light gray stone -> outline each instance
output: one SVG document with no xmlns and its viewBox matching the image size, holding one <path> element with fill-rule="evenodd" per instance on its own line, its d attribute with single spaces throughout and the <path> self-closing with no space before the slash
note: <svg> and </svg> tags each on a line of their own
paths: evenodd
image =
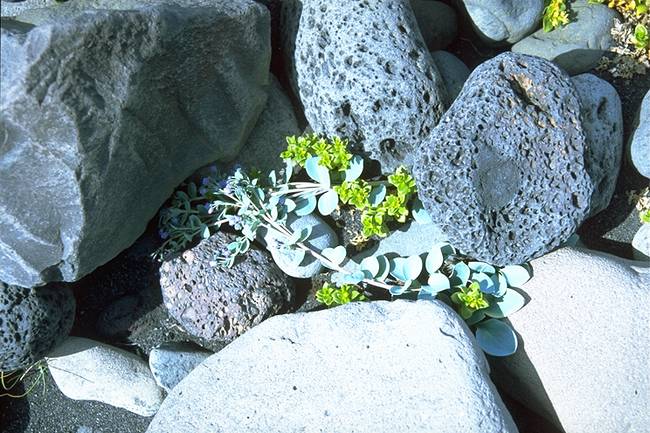
<svg viewBox="0 0 650 433">
<path fill-rule="evenodd" d="M 72 327 L 75 315 L 75 300 L 72 291 L 69 287 L 61 287 L 55 284 L 31 289 L 8 285 L 0 282 L 0 371 L 8 372 L 28 367 L 35 362 L 40 360 L 54 347 L 66 338 Z"/>
<path fill-rule="evenodd" d="M 237 1 L 213 0 L 214 7 L 184 8 L 173 5 L 138 5 L 128 10 L 81 10 L 60 5 L 23 14 L 36 26 L 11 20 L 2 20 L 1 43 L 0 185 L 0 281 L 27 287 L 60 280 L 75 281 L 105 263 L 135 241 L 173 189 L 197 168 L 215 159 L 232 160 L 245 142 L 266 102 L 270 56 L 269 15 L 265 7 L 248 0 Z M 106 8 L 134 3 L 104 1 Z M 70 1 L 78 6 L 86 2 Z"/>
<path fill-rule="evenodd" d="M 457 32 L 457 18 L 456 13 L 453 8 L 440 1 L 426 0 L 409 0 L 419 28 L 425 43 L 430 51 L 440 50 L 445 48 L 455 39 Z"/>
<path fill-rule="evenodd" d="M 320 312 L 277 316 L 250 331 L 204 362 L 174 388 L 149 426 L 148 433 L 187 433 L 200 431 L 249 432 L 270 432 L 393 433 L 397 432 L 476 433 L 508 433 L 518 431 L 489 378 L 487 362 L 464 323 L 450 308 L 439 302 L 395 302 L 354 303 Z"/>
<path fill-rule="evenodd" d="M 21 14 L 23 11 L 33 9 L 43 8 L 49 6 L 53 6 L 59 4 L 56 0 L 24 0 L 26 1 L 14 2 L 0 1 L 0 16 L 5 17 L 14 17 Z"/>
<path fill-rule="evenodd" d="M 581 118 L 587 144 L 585 158 L 585 165 L 593 186 L 590 208 L 590 215 L 594 215 L 607 207 L 613 195 L 621 165 L 623 150 L 623 117 L 621 103 L 618 93 L 609 83 L 591 74 L 581 74 L 571 79 L 578 92 L 581 104 Z"/>
<path fill-rule="evenodd" d="M 431 53 L 431 55 L 442 77 L 446 90 L 446 104 L 448 108 L 460 93 L 465 82 L 470 74 L 469 68 L 456 56 L 446 51 L 435 51 Z"/>
<path fill-rule="evenodd" d="M 541 58 L 506 52 L 480 65 L 473 71 L 460 94 L 421 149 L 413 171 L 420 199 L 430 215 L 448 237 L 451 244 L 470 257 L 500 266 L 522 263 L 551 251 L 573 234 L 588 214 L 593 186 L 585 165 L 586 140 L 581 121 L 580 102 L 577 92 L 569 77 L 554 64 Z"/>
<path fill-rule="evenodd" d="M 508 318 L 524 344 L 511 357 L 491 359 L 495 381 L 500 387 L 531 409 L 546 417 L 564 431 L 574 433 L 642 432 L 646 430 L 650 403 L 650 374 L 648 370 L 650 343 L 648 328 L 650 321 L 650 263 L 628 261 L 607 254 L 569 248 L 563 248 L 531 262 L 534 276 L 524 287 L 531 299 L 521 312 Z"/>
<path fill-rule="evenodd" d="M 213 353 L 204 350 L 192 344 L 176 342 L 162 344 L 152 350 L 149 355 L 149 366 L 152 373 L 157 384 L 168 392 L 172 389 L 196 367 L 209 357 Z"/>
<path fill-rule="evenodd" d="M 577 0 L 570 3 L 572 18 L 568 24 L 547 32 L 541 29 L 512 46 L 512 51 L 541 57 L 553 61 L 565 70 L 571 75 L 583 73 L 595 67 L 604 53 L 612 47 L 614 42 L 611 33 L 616 18 L 620 18 L 619 14 L 605 5 L 595 4 L 589 4 L 587 0 Z"/>
<path fill-rule="evenodd" d="M 632 245 L 635 250 L 635 258 L 638 258 L 640 260 L 650 260 L 650 224 L 642 224 L 641 228 L 637 232 L 634 237 L 632 241 Z"/>
<path fill-rule="evenodd" d="M 48 355 L 47 362 L 50 373 L 62 393 L 71 399 L 99 401 L 113 406 L 122 408 L 142 416 L 150 416 L 155 414 L 163 400 L 163 390 L 158 387 L 146 362 L 130 352 L 84 338 L 70 337 Z"/>
<path fill-rule="evenodd" d="M 444 84 L 422 38 L 408 0 L 375 0 L 371 2 L 345 1 L 334 4 L 329 0 L 288 0 L 283 2 L 282 16 L 283 48 L 287 62 L 288 73 L 296 94 L 300 97 L 308 123 L 316 133 L 349 138 L 354 146 L 362 147 L 373 159 L 380 161 L 383 172 L 393 171 L 400 164 L 410 165 L 417 147 L 429 134 L 444 112 Z"/>
<path fill-rule="evenodd" d="M 514 43 L 520 40 L 537 28 L 541 20 L 544 7 L 544 0 L 458 0 L 464 7 L 471 20 L 473 25 L 479 36 L 487 42 L 493 44 Z"/>
<path fill-rule="evenodd" d="M 305 257 L 297 267 L 294 263 L 294 252 L 281 248 L 281 240 L 285 238 L 278 231 L 273 230 L 263 234 L 263 241 L 271 253 L 275 262 L 283 272 L 295 278 L 309 278 L 314 276 L 320 272 L 322 268 L 320 262 L 308 254 Z M 338 238 L 335 232 L 319 216 L 312 214 L 300 217 L 297 217 L 292 214 L 288 217 L 288 227 L 294 232 L 298 232 L 303 229 L 309 227 L 312 231 L 307 244 L 318 251 L 328 248 L 332 248 L 338 246 Z"/>
<path fill-rule="evenodd" d="M 629 149 L 628 152 L 633 165 L 639 173 L 647 178 L 650 178 L 650 91 L 647 91 L 643 99 L 634 124 L 634 129 L 628 144 Z"/>
</svg>

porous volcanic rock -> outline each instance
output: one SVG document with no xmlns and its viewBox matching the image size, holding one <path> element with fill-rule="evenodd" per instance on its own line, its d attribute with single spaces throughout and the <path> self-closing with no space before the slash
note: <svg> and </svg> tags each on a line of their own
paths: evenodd
<svg viewBox="0 0 650 433">
<path fill-rule="evenodd" d="M 294 289 L 290 280 L 274 263 L 269 253 L 260 249 L 253 245 L 247 253 L 239 257 L 232 268 L 211 265 L 217 256 L 224 256 L 228 254 L 227 245 L 236 240 L 236 236 L 222 232 L 218 232 L 194 247 L 185 251 L 179 256 L 164 262 L 160 269 L 160 282 L 164 303 L 170 314 L 191 334 L 207 341 L 222 342 L 229 342 L 260 322 L 286 308 L 293 301 Z"/>
<path fill-rule="evenodd" d="M 584 161 L 586 138 L 581 124 L 579 96 L 569 77 L 551 62 L 535 57 L 511 53 L 504 53 L 478 67 L 471 75 L 457 99 L 421 150 L 414 172 L 420 197 L 433 220 L 438 222 L 452 244 L 472 257 L 501 266 L 526 261 L 539 256 L 558 246 L 572 234 L 588 213 L 592 186 Z"/>
<path fill-rule="evenodd" d="M 393 170 L 398 164 L 411 164 L 416 146 L 427 137 L 444 112 L 445 93 L 444 84 L 423 40 L 408 0 L 345 1 L 334 4 L 329 0 L 290 0 L 283 2 L 282 17 L 283 45 L 290 77 L 295 93 L 300 97 L 307 120 L 315 133 L 347 137 L 380 163 L 384 172 Z"/>
</svg>

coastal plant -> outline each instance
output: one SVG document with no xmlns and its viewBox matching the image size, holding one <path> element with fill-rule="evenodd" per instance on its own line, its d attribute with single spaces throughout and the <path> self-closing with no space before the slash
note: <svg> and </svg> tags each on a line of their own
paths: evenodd
<svg viewBox="0 0 650 433">
<path fill-rule="evenodd" d="M 340 287 L 337 287 L 327 282 L 316 293 L 316 297 L 317 301 L 329 307 L 341 305 L 356 301 L 364 301 L 369 299 L 359 291 L 357 286 L 348 284 L 344 284 Z"/>
<path fill-rule="evenodd" d="M 628 200 L 630 204 L 635 204 L 636 209 L 638 212 L 639 219 L 641 223 L 646 224 L 650 224 L 650 187 L 647 187 L 640 191 L 630 191 L 628 194 Z"/>
<path fill-rule="evenodd" d="M 13 371 L 10 372 L 0 371 L 0 397 L 21 398 L 30 394 L 36 387 L 40 383 L 43 387 L 45 393 L 45 387 L 47 364 L 45 360 L 39 360 L 23 370 Z M 21 384 L 24 389 L 20 394 L 15 391 Z"/>
<path fill-rule="evenodd" d="M 569 23 L 569 19 L 568 8 L 565 0 L 546 0 L 546 5 L 543 14 L 542 24 L 544 32 L 549 32 L 559 27 Z"/>
</svg>

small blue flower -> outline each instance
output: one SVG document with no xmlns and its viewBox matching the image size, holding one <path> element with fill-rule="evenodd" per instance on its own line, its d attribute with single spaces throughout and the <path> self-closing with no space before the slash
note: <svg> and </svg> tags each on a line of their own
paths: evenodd
<svg viewBox="0 0 650 433">
<path fill-rule="evenodd" d="M 179 221 L 178 217 L 172 217 L 170 221 L 172 225 L 177 226 L 178 226 L 179 222 Z"/>
<path fill-rule="evenodd" d="M 212 207 L 211 203 L 207 203 L 205 205 L 204 203 L 204 208 L 209 214 L 211 211 Z"/>
<path fill-rule="evenodd" d="M 159 233 L 160 238 L 164 240 L 165 239 L 169 238 L 169 233 L 166 231 L 162 229 L 160 229 L 158 233 Z"/>
<path fill-rule="evenodd" d="M 206 195 L 207 191 L 208 191 L 206 187 L 203 187 L 199 188 L 199 193 L 202 195 Z"/>
<path fill-rule="evenodd" d="M 210 179 L 211 178 L 206 177 L 202 178 L 202 185 L 206 186 L 209 185 L 210 181 Z"/>
<path fill-rule="evenodd" d="M 222 179 L 224 180 L 219 181 L 218 185 L 220 189 L 225 189 L 228 184 L 228 183 L 226 179 Z"/>
<path fill-rule="evenodd" d="M 212 164 L 209 168 L 212 173 L 217 173 L 218 170 L 216 165 Z"/>
</svg>

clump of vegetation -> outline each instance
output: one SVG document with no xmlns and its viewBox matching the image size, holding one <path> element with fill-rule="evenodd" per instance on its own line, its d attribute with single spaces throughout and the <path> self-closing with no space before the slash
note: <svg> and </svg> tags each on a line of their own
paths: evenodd
<svg viewBox="0 0 650 433">
<path fill-rule="evenodd" d="M 45 360 L 41 360 L 34 363 L 24 370 L 8 372 L 0 371 L 0 397 L 21 398 L 28 395 L 41 383 L 45 393 L 45 382 L 46 378 L 47 364 Z M 16 391 L 21 385 L 24 390 L 19 393 Z"/>
<path fill-rule="evenodd" d="M 549 32 L 561 26 L 568 24 L 570 20 L 569 19 L 568 8 L 565 0 L 546 0 L 546 6 L 543 12 L 543 29 L 545 32 Z"/>
<path fill-rule="evenodd" d="M 339 287 L 334 286 L 329 283 L 325 283 L 316 293 L 316 299 L 321 303 L 329 307 L 341 305 L 356 301 L 364 301 L 369 299 L 361 293 L 356 285 L 344 284 Z"/>
<path fill-rule="evenodd" d="M 639 220 L 644 224 L 650 224 L 650 187 L 647 187 L 642 190 L 638 192 L 636 191 L 629 191 L 628 196 L 629 203 L 635 203 L 636 208 L 639 213 Z"/>
</svg>

